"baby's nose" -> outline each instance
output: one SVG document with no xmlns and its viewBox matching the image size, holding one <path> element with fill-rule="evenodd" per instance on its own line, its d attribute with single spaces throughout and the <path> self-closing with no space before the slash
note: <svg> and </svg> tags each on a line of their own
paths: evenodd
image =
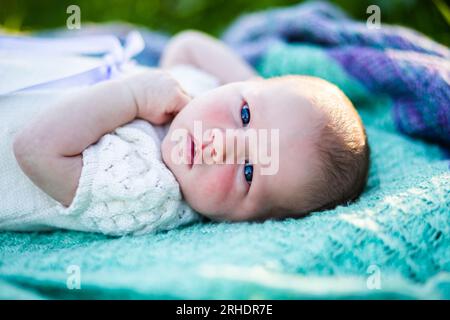
<svg viewBox="0 0 450 320">
<path fill-rule="evenodd" d="M 203 149 L 203 153 L 211 157 L 215 164 L 222 164 L 224 163 L 229 164 L 240 163 L 239 161 L 245 160 L 246 154 L 245 136 L 238 131 L 224 131 L 220 129 L 216 128 L 211 130 L 209 134 L 209 138 L 204 142 Z"/>
</svg>

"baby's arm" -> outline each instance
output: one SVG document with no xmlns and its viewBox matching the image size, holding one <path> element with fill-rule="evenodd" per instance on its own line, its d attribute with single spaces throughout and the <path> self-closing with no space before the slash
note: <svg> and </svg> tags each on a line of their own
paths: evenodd
<svg viewBox="0 0 450 320">
<path fill-rule="evenodd" d="M 189 99 L 178 86 L 177 82 L 162 71 L 152 70 L 121 80 L 112 80 L 95 85 L 68 99 L 62 101 L 46 111 L 16 135 L 13 148 L 16 158 L 24 173 L 39 187 L 49 195 L 64 205 L 69 206 L 75 195 L 82 168 L 82 152 L 90 145 L 98 141 L 100 137 L 127 123 L 138 117 L 149 121 L 155 124 L 162 124 L 166 122 L 183 107 Z"/>
<path fill-rule="evenodd" d="M 160 65 L 164 69 L 179 64 L 187 64 L 192 65 L 215 76 L 224 84 L 231 82 L 247 80 L 257 76 L 253 68 L 223 43 L 203 33 L 195 31 L 184 31 L 173 37 L 170 41 L 162 55 Z"/>
</svg>

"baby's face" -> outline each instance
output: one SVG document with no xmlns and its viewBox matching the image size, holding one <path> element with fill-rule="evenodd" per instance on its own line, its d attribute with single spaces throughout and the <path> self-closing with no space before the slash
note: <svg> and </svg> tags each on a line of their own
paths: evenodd
<svg viewBox="0 0 450 320">
<path fill-rule="evenodd" d="M 277 81 L 260 80 L 233 83 L 218 88 L 194 99 L 175 117 L 162 144 L 162 152 L 163 160 L 175 176 L 180 185 L 185 200 L 198 212 L 214 220 L 246 220 L 267 218 L 269 214 L 274 217 L 277 208 L 283 207 L 293 201 L 292 196 L 293 190 L 299 190 L 310 182 L 315 170 L 316 157 L 313 138 L 321 118 L 320 110 L 313 105 L 300 90 L 288 82 L 281 79 Z M 243 143 L 246 136 L 248 143 Z"/>
</svg>

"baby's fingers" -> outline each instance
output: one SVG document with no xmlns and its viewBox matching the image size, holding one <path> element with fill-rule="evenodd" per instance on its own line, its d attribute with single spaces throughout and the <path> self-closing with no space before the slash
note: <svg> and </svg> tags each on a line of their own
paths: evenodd
<svg viewBox="0 0 450 320">
<path fill-rule="evenodd" d="M 177 85 L 164 94 L 165 97 L 154 102 L 161 103 L 158 107 L 149 108 L 149 115 L 146 119 L 150 121 L 154 124 L 159 125 L 164 124 L 172 120 L 175 115 L 179 112 L 190 102 L 191 98 Z"/>
<path fill-rule="evenodd" d="M 172 117 L 179 113 L 191 100 L 191 97 L 180 87 L 179 86 L 176 90 L 176 96 L 172 104 L 168 108 L 166 113 L 172 116 Z"/>
</svg>

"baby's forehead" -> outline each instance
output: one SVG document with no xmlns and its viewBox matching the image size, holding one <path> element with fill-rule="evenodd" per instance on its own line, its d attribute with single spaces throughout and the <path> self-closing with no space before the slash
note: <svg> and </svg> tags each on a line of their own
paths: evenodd
<svg viewBox="0 0 450 320">
<path fill-rule="evenodd" d="M 252 119 L 255 121 L 254 125 L 259 128 L 278 129 L 280 132 L 280 137 L 284 139 L 297 139 L 306 135 L 309 135 L 317 131 L 324 118 L 323 111 L 315 105 L 315 101 L 295 88 L 289 88 L 282 86 L 280 88 L 269 86 L 267 90 L 263 88 L 259 90 L 253 99 L 249 99 L 250 109 L 253 101 Z"/>
<path fill-rule="evenodd" d="M 266 112 L 277 112 L 279 111 L 288 112 L 287 115 L 294 115 L 300 112 L 310 112 L 314 111 L 316 102 L 315 97 L 312 97 L 310 93 L 306 89 L 301 87 L 298 83 L 290 81 L 285 81 L 268 79 L 262 82 L 254 92 L 262 109 Z"/>
</svg>

